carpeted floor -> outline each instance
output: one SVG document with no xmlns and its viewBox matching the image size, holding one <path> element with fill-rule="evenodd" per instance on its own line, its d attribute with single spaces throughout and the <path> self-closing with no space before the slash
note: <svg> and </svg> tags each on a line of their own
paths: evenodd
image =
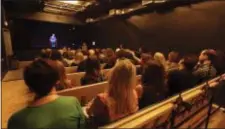
<svg viewBox="0 0 225 129">
<path fill-rule="evenodd" d="M 26 106 L 29 99 L 32 98 L 32 94 L 29 93 L 27 87 L 26 88 L 23 80 L 17 80 L 19 81 L 2 82 L 2 128 L 6 128 L 7 126 L 7 122 L 10 116 L 15 112 L 21 109 Z"/>
</svg>

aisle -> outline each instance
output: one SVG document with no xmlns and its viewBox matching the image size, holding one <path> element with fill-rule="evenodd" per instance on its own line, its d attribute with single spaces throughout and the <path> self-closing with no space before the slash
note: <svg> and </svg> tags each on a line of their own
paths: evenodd
<svg viewBox="0 0 225 129">
<path fill-rule="evenodd" d="M 17 80 L 19 81 L 2 82 L 2 128 L 6 128 L 7 126 L 7 122 L 9 118 L 12 114 L 13 113 L 21 109 L 26 106 L 27 103 L 30 98 L 32 98 L 32 94 L 29 94 L 27 86 L 26 88 L 23 80 Z"/>
</svg>

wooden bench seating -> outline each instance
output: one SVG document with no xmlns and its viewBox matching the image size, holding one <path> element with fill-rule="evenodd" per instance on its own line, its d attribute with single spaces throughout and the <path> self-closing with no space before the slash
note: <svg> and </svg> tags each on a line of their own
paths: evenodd
<svg viewBox="0 0 225 129">
<path fill-rule="evenodd" d="M 210 95 L 208 91 L 203 89 L 206 87 L 207 83 L 203 84 L 189 90 L 185 91 L 180 95 L 176 95 L 160 103 L 153 105 L 152 105 L 141 110 L 134 114 L 120 120 L 114 123 L 101 127 L 99 128 L 155 128 L 192 128 L 199 127 L 199 125 L 204 123 L 206 119 L 209 107 Z M 208 83 L 210 87 L 214 87 L 218 85 L 216 82 L 218 82 L 220 78 L 221 77 L 216 77 L 208 82 Z M 213 108 L 211 112 L 212 113 L 213 113 L 218 110 L 214 108 Z M 179 102 L 178 100 L 184 100 Z"/>
<path fill-rule="evenodd" d="M 66 74 L 73 73 L 75 73 L 77 70 L 77 66 L 73 66 L 69 67 L 65 67 L 65 70 Z"/>
<path fill-rule="evenodd" d="M 86 103 L 96 96 L 99 92 L 100 93 L 104 92 L 105 88 L 108 86 L 108 82 L 101 82 L 103 83 L 98 83 L 90 85 L 77 87 L 70 89 L 63 90 L 58 92 L 59 95 L 66 96 L 73 96 L 77 98 L 80 102 L 82 105 Z"/>
<path fill-rule="evenodd" d="M 24 68 L 33 62 L 31 61 L 19 61 L 19 68 Z"/>
<path fill-rule="evenodd" d="M 162 102 L 148 107 L 138 112 L 115 123 L 110 124 L 103 127 L 104 128 L 119 128 L 124 127 L 129 128 L 150 127 L 154 127 L 165 126 L 167 123 L 175 106 L 174 102 L 178 98 L 178 94 Z M 32 94 L 30 94 L 28 89 L 25 85 L 23 80 L 18 80 L 16 81 L 2 82 L 2 98 L 3 108 L 2 106 L 3 115 L 2 113 L 3 119 L 4 127 L 6 127 L 7 120 L 13 113 L 26 106 L 28 100 L 32 98 Z M 86 86 L 76 87 L 69 89 L 63 90 L 58 92 L 59 95 L 68 96 L 72 96 L 77 97 L 81 104 L 84 105 L 99 93 L 103 92 L 108 85 L 107 81 L 106 82 L 98 83 Z M 184 101 L 191 103 L 192 101 L 196 101 L 200 94 L 204 93 L 203 88 L 206 84 L 202 84 L 202 85 L 184 92 L 182 94 Z M 191 124 L 184 123 L 178 127 L 186 127 L 193 124 L 194 125 L 193 121 L 197 121 L 202 122 L 196 118 L 192 120 Z M 207 110 L 207 108 L 203 108 L 205 109 L 200 111 L 201 115 L 195 116 L 197 117 L 204 118 Z M 218 81 L 219 77 L 216 78 L 209 81 L 210 85 L 217 81 Z M 182 122 L 176 121 L 174 125 L 177 125 Z M 141 80 L 141 76 L 137 76 L 137 80 Z M 176 120 L 181 119 L 181 116 L 177 116 Z M 199 108 L 202 107 L 200 104 Z M 16 97 L 16 102 L 15 100 Z"/>
<path fill-rule="evenodd" d="M 31 61 L 21 61 L 21 66 L 22 66 L 24 67 L 19 69 L 15 70 L 12 70 L 8 71 L 6 75 L 5 76 L 2 81 L 4 82 L 11 81 L 22 80 L 23 78 L 23 70 L 24 68 L 25 67 L 31 63 Z M 84 73 L 85 72 L 76 72 L 77 70 L 77 66 L 74 66 L 70 67 L 65 67 L 66 74 L 67 74 L 69 79 L 72 79 L 72 81 L 74 84 L 74 86 L 79 86 L 80 84 L 80 78 L 83 77 Z M 109 69 L 102 69 L 103 73 L 107 76 L 109 71 Z M 101 68 L 102 67 L 106 64 L 101 64 Z M 137 68 L 141 66 L 140 65 L 136 65 Z"/>
<path fill-rule="evenodd" d="M 22 80 L 23 78 L 23 68 L 22 68 L 15 70 L 11 70 L 7 72 L 7 73 L 2 81 L 5 82 L 9 81 Z M 77 76 L 79 77 L 84 75 L 84 72 L 77 72 L 76 74 L 77 66 L 72 66 L 74 67 L 65 67 L 66 74 L 68 75 L 71 80 L 70 76 L 71 77 L 73 74 L 76 78 Z M 106 72 L 105 73 L 109 70 L 104 69 L 106 70 L 102 70 Z M 81 84 L 79 83 L 79 81 L 77 85 L 75 82 L 76 86 Z M 76 80 L 78 80 L 77 78 Z"/>
<path fill-rule="evenodd" d="M 58 92 L 59 95 L 68 96 L 73 96 L 77 98 L 78 98 L 78 99 L 81 103 L 85 103 L 89 101 L 99 93 L 105 92 L 104 91 L 108 85 L 108 83 L 106 82 L 100 82 L 102 83 L 91 84 L 91 85 L 75 87 L 70 89 L 66 89 Z M 140 75 L 136 77 L 137 79 L 137 83 L 140 83 L 141 76 Z"/>
<path fill-rule="evenodd" d="M 67 78 L 70 80 L 71 80 L 73 86 L 81 86 L 81 81 L 80 83 L 81 78 L 85 75 L 85 72 L 77 72 L 79 73 L 75 73 L 67 74 Z M 103 72 L 102 73 L 106 76 L 107 76 L 110 70 L 111 69 L 105 69 L 101 71 Z"/>
</svg>

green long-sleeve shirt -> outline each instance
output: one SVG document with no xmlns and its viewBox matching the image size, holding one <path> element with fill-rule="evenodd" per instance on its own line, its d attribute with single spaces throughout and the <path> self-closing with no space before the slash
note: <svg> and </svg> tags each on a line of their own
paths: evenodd
<svg viewBox="0 0 225 129">
<path fill-rule="evenodd" d="M 54 128 L 67 129 L 71 129 L 84 128 L 85 126 L 85 117 L 82 110 L 80 105 L 77 99 L 73 97 L 66 97 L 60 96 L 55 100 L 49 103 L 36 107 L 27 107 L 16 113 L 9 119 L 8 125 L 8 129 L 44 129 L 42 128 L 49 129 Z"/>
</svg>

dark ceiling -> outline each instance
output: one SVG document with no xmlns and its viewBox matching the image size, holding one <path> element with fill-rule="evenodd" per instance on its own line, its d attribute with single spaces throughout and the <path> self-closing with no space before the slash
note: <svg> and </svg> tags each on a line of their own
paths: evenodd
<svg viewBox="0 0 225 129">
<path fill-rule="evenodd" d="M 65 16 L 76 19 L 77 23 L 82 23 L 82 24 L 95 22 L 106 19 L 114 17 L 124 17 L 132 15 L 145 11 L 167 11 L 175 7 L 185 5 L 191 6 L 190 5 L 195 2 L 202 2 L 207 0 L 67 0 L 69 1 L 63 0 L 3 0 L 3 6 L 6 11 L 6 16 L 11 17 L 15 17 L 19 14 L 23 14 L 41 13 L 50 15 L 50 14 L 54 15 L 58 15 Z M 26 18 L 26 14 L 19 18 Z M 44 18 L 47 20 L 49 18 Z"/>
</svg>

